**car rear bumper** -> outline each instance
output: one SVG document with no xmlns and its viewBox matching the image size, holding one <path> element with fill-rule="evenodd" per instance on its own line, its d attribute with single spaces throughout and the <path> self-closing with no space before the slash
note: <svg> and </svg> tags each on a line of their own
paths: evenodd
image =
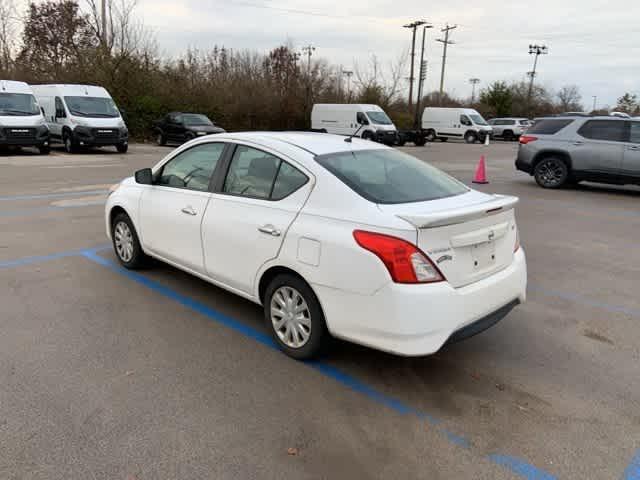
<svg viewBox="0 0 640 480">
<path fill-rule="evenodd" d="M 460 340 L 479 333 L 504 318 L 514 306 L 525 301 L 526 295 L 527 274 L 525 252 L 521 249 L 515 253 L 512 265 L 490 277 L 461 288 L 454 288 L 446 282 L 424 285 L 407 285 L 390 283 L 371 296 L 354 294 L 318 285 L 312 285 L 323 307 L 329 330 L 334 336 L 395 354 L 406 356 L 419 356 L 435 353 L 446 343 Z"/>
<path fill-rule="evenodd" d="M 517 158 L 515 162 L 515 165 L 516 169 L 530 174 L 532 173 L 532 169 L 530 164 L 526 162 L 519 158 Z"/>
</svg>

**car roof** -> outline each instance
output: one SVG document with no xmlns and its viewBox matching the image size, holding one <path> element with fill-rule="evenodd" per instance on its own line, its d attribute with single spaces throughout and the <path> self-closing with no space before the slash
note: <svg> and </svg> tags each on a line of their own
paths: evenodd
<svg viewBox="0 0 640 480">
<path fill-rule="evenodd" d="M 357 138 L 353 138 L 351 142 L 344 141 L 348 137 L 323 133 L 309 132 L 235 132 L 237 133 L 217 134 L 216 138 L 241 141 L 248 141 L 253 142 L 277 149 L 279 145 L 285 144 L 296 147 L 314 155 L 319 155 L 357 150 L 388 149 L 389 147 L 373 142 Z"/>
<path fill-rule="evenodd" d="M 627 118 L 619 117 L 615 116 L 601 115 L 594 116 L 586 115 L 556 115 L 552 116 L 538 117 L 534 120 L 538 121 L 543 120 L 557 120 L 561 119 L 580 120 L 598 120 L 621 121 L 627 121 L 631 119 Z"/>
<path fill-rule="evenodd" d="M 0 92 L 18 93 L 31 94 L 32 91 L 28 84 L 24 82 L 8 80 L 0 80 Z"/>
</svg>

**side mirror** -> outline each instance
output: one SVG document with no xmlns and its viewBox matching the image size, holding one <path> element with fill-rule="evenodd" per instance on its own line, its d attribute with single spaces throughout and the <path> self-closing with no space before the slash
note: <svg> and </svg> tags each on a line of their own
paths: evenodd
<svg viewBox="0 0 640 480">
<path fill-rule="evenodd" d="M 149 168 L 145 168 L 135 172 L 135 179 L 136 183 L 146 185 L 151 185 L 152 183 L 152 170 Z"/>
</svg>

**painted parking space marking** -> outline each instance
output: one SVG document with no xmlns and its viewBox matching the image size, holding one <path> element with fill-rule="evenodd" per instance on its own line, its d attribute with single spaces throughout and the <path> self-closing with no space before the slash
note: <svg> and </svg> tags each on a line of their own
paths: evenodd
<svg viewBox="0 0 640 480">
<path fill-rule="evenodd" d="M 79 191 L 68 192 L 52 193 L 34 194 L 18 195 L 0 196 L 0 201 L 15 201 L 47 199 L 54 199 L 72 197 L 77 197 L 91 195 L 106 195 L 109 190 L 86 190 L 82 191 L 78 190 Z"/>
<path fill-rule="evenodd" d="M 85 251 L 81 254 L 89 260 L 106 268 L 113 272 L 126 277 L 150 289 L 155 292 L 203 315 L 211 320 L 223 325 L 272 349 L 280 351 L 271 336 L 241 322 L 136 272 L 127 270 L 110 260 L 100 256 L 94 251 Z M 374 402 L 383 405 L 400 414 L 407 415 L 412 415 L 427 421 L 432 417 L 419 411 L 399 400 L 381 392 L 343 371 L 322 361 L 303 362 L 317 371 L 352 390 L 365 396 Z M 501 466 L 527 480 L 555 480 L 557 477 L 520 459 L 506 455 L 495 454 L 484 457 L 490 461 Z M 471 448 L 472 443 L 468 439 L 454 434 L 444 429 L 439 429 L 451 442 L 466 449 Z M 441 422 L 436 421 L 435 425 Z"/>
<path fill-rule="evenodd" d="M 86 201 L 81 203 L 77 203 L 60 205 L 52 205 L 41 207 L 34 207 L 11 210 L 0 210 L 0 217 L 23 217 L 44 214 L 52 212 L 58 212 L 68 208 L 75 208 L 91 206 L 105 205 L 106 201 L 104 198 L 99 200 L 91 201 Z"/>
<path fill-rule="evenodd" d="M 632 460 L 630 464 L 625 471 L 621 480 L 640 480 L 640 448 L 636 453 Z"/>
</svg>

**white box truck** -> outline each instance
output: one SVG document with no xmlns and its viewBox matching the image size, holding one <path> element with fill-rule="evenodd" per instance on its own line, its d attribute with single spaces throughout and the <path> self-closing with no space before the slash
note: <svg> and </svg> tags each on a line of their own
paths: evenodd
<svg viewBox="0 0 640 480">
<path fill-rule="evenodd" d="M 51 141 L 63 144 L 67 152 L 73 153 L 84 147 L 115 146 L 118 152 L 125 153 L 128 149 L 128 130 L 119 110 L 107 90 L 100 86 L 65 84 L 48 84 L 46 85 L 31 85 L 36 97 L 43 109 L 50 131 Z"/>
<path fill-rule="evenodd" d="M 476 110 L 464 108 L 450 108 L 428 107 L 424 109 L 422 116 L 422 131 L 425 137 L 429 142 L 438 139 L 445 141 L 451 138 L 455 138 L 464 139 L 467 143 L 484 142 L 487 135 L 491 136 L 492 128 Z"/>
<path fill-rule="evenodd" d="M 42 154 L 48 154 L 50 150 L 50 143 L 49 130 L 41 109 L 29 85 L 23 82 L 4 80 L 0 80 L 0 147 L 14 146 L 19 147 L 37 147 Z"/>
<path fill-rule="evenodd" d="M 370 104 L 314 104 L 311 115 L 311 126 L 314 131 L 348 136 L 356 134 L 361 138 L 391 145 L 395 144 L 397 140 L 397 129 L 381 107 Z"/>
</svg>

